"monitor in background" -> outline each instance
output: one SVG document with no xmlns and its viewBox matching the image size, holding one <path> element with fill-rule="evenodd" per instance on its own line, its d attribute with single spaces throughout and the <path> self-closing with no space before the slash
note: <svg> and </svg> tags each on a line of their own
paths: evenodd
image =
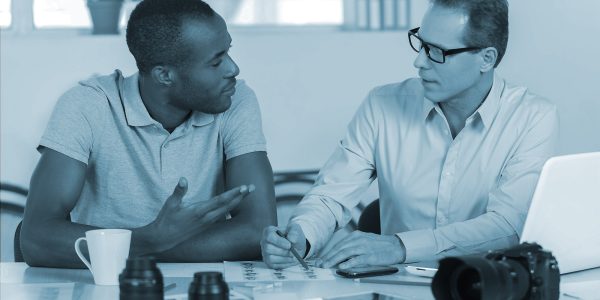
<svg viewBox="0 0 600 300">
<path fill-rule="evenodd" d="M 546 250 L 551 251 L 557 260 L 561 274 L 592 268 L 600 266 L 600 218 L 597 214 L 600 210 L 600 152 L 578 154 L 553 157 L 546 162 L 540 175 L 532 200 L 521 238 L 521 242 L 536 242 Z"/>
</svg>

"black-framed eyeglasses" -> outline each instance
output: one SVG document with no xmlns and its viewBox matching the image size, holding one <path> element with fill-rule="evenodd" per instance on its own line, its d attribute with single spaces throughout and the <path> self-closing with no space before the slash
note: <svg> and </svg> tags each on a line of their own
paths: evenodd
<svg viewBox="0 0 600 300">
<path fill-rule="evenodd" d="M 446 56 L 471 51 L 483 49 L 482 47 L 470 47 L 451 49 L 443 49 L 437 46 L 428 43 L 422 40 L 417 34 L 420 27 L 418 27 L 408 31 L 408 35 L 409 41 L 411 47 L 415 52 L 419 53 L 421 49 L 424 49 L 427 56 L 431 60 L 437 63 L 441 64 L 445 63 Z"/>
</svg>

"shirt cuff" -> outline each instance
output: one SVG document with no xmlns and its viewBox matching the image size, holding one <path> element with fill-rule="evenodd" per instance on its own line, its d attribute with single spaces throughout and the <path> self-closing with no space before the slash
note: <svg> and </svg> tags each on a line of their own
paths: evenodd
<svg viewBox="0 0 600 300">
<path fill-rule="evenodd" d="M 402 241 L 406 250 L 404 263 L 411 263 L 425 260 L 429 260 L 437 254 L 437 245 L 433 230 L 429 229 L 422 230 L 417 230 L 404 232 L 396 234 Z"/>
<path fill-rule="evenodd" d="M 317 244 L 318 244 L 317 237 L 311 226 L 301 220 L 297 220 L 293 222 L 297 224 L 301 227 L 301 228 L 307 241 L 309 242 L 311 246 L 309 252 L 306 254 L 305 259 L 309 259 L 311 257 L 316 254 Z"/>
</svg>

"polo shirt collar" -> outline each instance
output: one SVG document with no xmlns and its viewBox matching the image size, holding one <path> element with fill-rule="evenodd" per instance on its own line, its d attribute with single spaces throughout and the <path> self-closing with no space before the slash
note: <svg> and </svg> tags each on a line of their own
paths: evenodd
<svg viewBox="0 0 600 300">
<path fill-rule="evenodd" d="M 123 86 L 122 101 L 128 126 L 146 126 L 159 123 L 151 117 L 142 100 L 139 90 L 139 73 L 136 73 L 123 79 Z"/>
<path fill-rule="evenodd" d="M 142 100 L 139 89 L 139 73 L 136 73 L 123 79 L 122 96 L 122 101 L 124 108 L 126 120 L 129 126 L 146 126 L 156 124 L 160 124 L 151 117 Z M 191 117 L 187 122 L 194 126 L 203 126 L 209 124 L 214 121 L 214 115 L 204 113 L 197 111 L 193 111 Z"/>
<path fill-rule="evenodd" d="M 193 111 L 189 121 L 190 121 L 191 125 L 194 126 L 198 127 L 203 126 L 209 124 L 213 122 L 215 118 L 215 115 L 211 114 L 207 114 L 199 111 Z"/>
</svg>

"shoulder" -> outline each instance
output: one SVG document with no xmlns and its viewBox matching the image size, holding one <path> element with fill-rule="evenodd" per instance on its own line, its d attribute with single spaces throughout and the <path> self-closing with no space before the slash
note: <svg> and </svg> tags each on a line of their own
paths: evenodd
<svg viewBox="0 0 600 300">
<path fill-rule="evenodd" d="M 513 108 L 512 111 L 521 117 L 525 117 L 529 120 L 537 119 L 547 117 L 545 116 L 557 117 L 558 113 L 556 105 L 548 99 L 531 91 L 527 88 L 523 86 L 519 86 L 511 84 L 505 81 L 504 89 L 502 93 L 502 97 L 509 106 Z"/>
<path fill-rule="evenodd" d="M 423 100 L 423 89 L 419 78 L 410 78 L 400 82 L 392 83 L 375 87 L 370 91 L 365 103 L 365 105 L 375 108 L 379 108 L 385 111 L 389 109 L 397 109 L 404 110 L 409 109 L 412 107 L 421 107 Z"/>
<path fill-rule="evenodd" d="M 109 105 L 109 101 L 108 96 L 96 83 L 98 79 L 96 78 L 91 78 L 80 82 L 75 86 L 66 91 L 59 99 L 56 106 L 56 110 L 70 112 L 79 112 L 89 116 L 100 115 L 108 111 Z M 106 78 L 110 76 L 102 76 Z"/>
</svg>

